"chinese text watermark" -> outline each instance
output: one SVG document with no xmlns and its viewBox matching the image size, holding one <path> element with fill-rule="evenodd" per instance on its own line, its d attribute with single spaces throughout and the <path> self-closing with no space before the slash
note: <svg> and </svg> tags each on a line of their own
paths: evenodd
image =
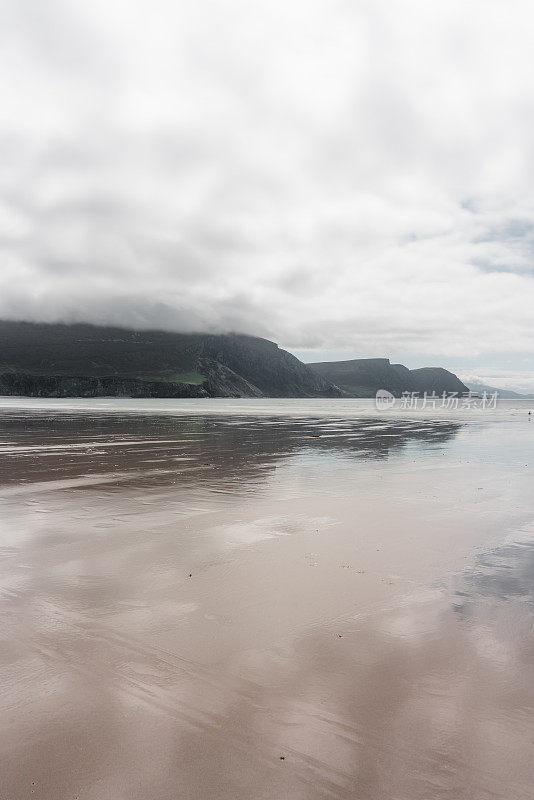
<svg viewBox="0 0 534 800">
<path fill-rule="evenodd" d="M 497 408 L 498 392 L 489 393 L 484 391 L 481 395 L 470 391 L 462 393 L 456 392 L 443 392 L 440 396 L 434 392 L 430 393 L 426 392 L 422 393 L 404 391 L 398 399 L 389 390 L 381 389 L 376 392 L 375 404 L 377 409 L 384 410 L 395 407 L 407 410 L 441 409 L 450 410 L 459 409 L 470 410 L 493 410 Z"/>
</svg>

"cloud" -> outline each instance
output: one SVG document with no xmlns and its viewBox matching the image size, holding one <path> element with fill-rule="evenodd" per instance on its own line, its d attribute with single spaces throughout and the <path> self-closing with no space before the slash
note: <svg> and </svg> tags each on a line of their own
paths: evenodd
<svg viewBox="0 0 534 800">
<path fill-rule="evenodd" d="M 269 336 L 289 348 L 348 349 L 355 353 L 425 353 L 454 355 L 532 351 L 534 204 L 534 80 L 530 36 L 534 11 L 526 0 L 435 3 L 421 0 L 340 1 L 178 0 L 93 0 L 92 4 L 7 0 L 0 21 L 0 139 L 4 156 L 0 185 L 0 316 L 12 318 L 88 321 L 176 329 L 238 330 Z"/>
<path fill-rule="evenodd" d="M 511 390 L 523 394 L 534 394 L 534 370 L 516 370 L 490 369 L 486 368 L 480 368 L 477 372 L 459 373 L 460 379 L 467 385 L 485 385 L 497 388 Z"/>
</svg>

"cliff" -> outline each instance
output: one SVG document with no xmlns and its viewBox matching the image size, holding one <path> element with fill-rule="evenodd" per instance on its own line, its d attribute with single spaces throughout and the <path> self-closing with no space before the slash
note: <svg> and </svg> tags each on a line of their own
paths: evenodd
<svg viewBox="0 0 534 800">
<path fill-rule="evenodd" d="M 388 358 L 376 358 L 374 359 L 356 359 L 344 361 L 312 363 L 308 365 L 317 375 L 337 385 L 352 397 L 373 397 L 378 389 L 385 389 L 398 397 L 405 391 L 411 392 L 430 393 L 434 392 L 438 395 L 455 392 L 461 394 L 469 389 L 452 373 L 442 368 L 432 367 L 411 370 L 401 364 L 391 364 Z"/>
<path fill-rule="evenodd" d="M 185 334 L 160 331 L 138 331 L 82 324 L 66 325 L 0 321 L 0 394 L 63 397 L 129 396 L 142 397 L 323 397 L 341 396 L 342 392 L 295 357 L 268 340 L 242 335 Z"/>
</svg>

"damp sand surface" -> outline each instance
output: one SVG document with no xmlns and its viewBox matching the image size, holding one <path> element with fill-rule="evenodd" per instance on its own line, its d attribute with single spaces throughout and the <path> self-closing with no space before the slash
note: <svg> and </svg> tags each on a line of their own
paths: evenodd
<svg viewBox="0 0 534 800">
<path fill-rule="evenodd" d="M 529 403 L 501 402 L 496 412 L 377 412 L 368 401 L 63 401 L 0 399 L 0 800 L 309 800 L 531 800 L 534 795 L 534 423 L 528 420 Z"/>
</svg>

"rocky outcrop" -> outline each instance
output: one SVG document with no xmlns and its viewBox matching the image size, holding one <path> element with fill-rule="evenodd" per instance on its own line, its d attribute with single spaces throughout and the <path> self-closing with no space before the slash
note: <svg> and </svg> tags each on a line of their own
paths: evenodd
<svg viewBox="0 0 534 800">
<path fill-rule="evenodd" d="M 207 396 L 216 397 L 259 397 L 263 396 L 261 391 L 251 383 L 223 364 L 212 359 L 202 359 L 199 363 L 199 367 L 208 377 L 201 387 Z"/>
<path fill-rule="evenodd" d="M 207 397 L 209 393 L 204 386 L 200 386 L 110 377 L 64 376 L 59 375 L 39 376 L 20 373 L 5 373 L 0 376 L 0 395 L 62 398 L 73 397 L 107 397 L 158 398 L 184 398 Z"/>
</svg>

